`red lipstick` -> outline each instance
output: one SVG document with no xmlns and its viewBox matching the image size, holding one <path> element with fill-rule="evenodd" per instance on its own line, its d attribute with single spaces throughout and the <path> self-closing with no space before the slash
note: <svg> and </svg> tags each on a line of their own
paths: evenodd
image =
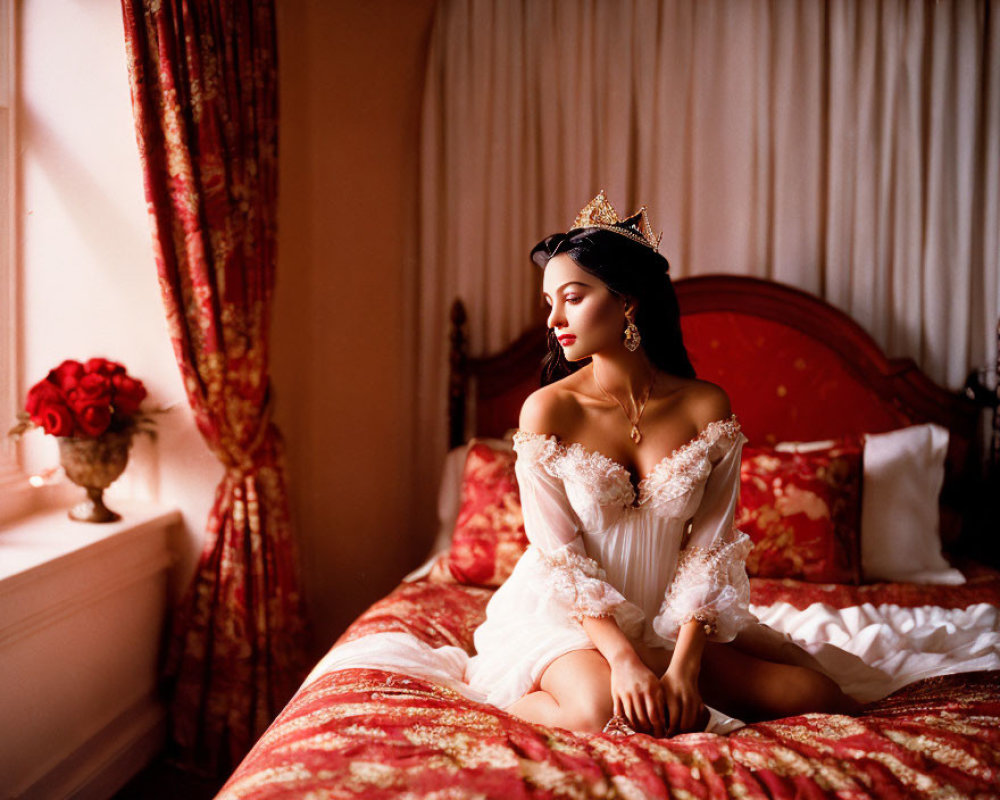
<svg viewBox="0 0 1000 800">
<path fill-rule="evenodd" d="M 557 337 L 558 342 L 565 347 L 571 345 L 575 342 L 577 337 L 571 334 L 565 334 Z"/>
</svg>

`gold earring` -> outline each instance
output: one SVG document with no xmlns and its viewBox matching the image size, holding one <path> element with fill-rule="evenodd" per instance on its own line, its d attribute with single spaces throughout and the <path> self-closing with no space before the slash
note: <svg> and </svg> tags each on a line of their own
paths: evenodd
<svg viewBox="0 0 1000 800">
<path fill-rule="evenodd" d="M 639 348 L 641 341 L 641 336 L 638 328 L 632 319 L 627 317 L 627 324 L 624 333 L 624 345 L 630 352 L 634 352 Z"/>
</svg>

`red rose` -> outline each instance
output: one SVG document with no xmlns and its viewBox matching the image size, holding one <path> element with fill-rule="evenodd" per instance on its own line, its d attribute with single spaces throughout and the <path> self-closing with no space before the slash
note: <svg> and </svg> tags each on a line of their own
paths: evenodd
<svg viewBox="0 0 1000 800">
<path fill-rule="evenodd" d="M 62 401 L 54 400 L 42 403 L 38 418 L 32 417 L 33 421 L 42 426 L 46 433 L 56 436 L 72 436 L 75 428 L 72 412 Z"/>
<path fill-rule="evenodd" d="M 116 374 L 110 379 L 114 390 L 112 404 L 116 413 L 123 415 L 130 416 L 138 412 L 140 403 L 147 395 L 147 391 L 141 381 L 132 378 L 125 374 Z"/>
<path fill-rule="evenodd" d="M 83 408 L 94 405 L 110 406 L 111 398 L 111 384 L 108 378 L 96 373 L 84 374 L 73 389 L 67 392 L 67 400 L 72 409 L 79 415 Z"/>
<path fill-rule="evenodd" d="M 48 379 L 44 379 L 33 386 L 28 393 L 25 404 L 25 409 L 35 423 L 41 425 L 42 407 L 46 404 L 52 402 L 63 403 L 63 398 L 57 386 Z"/>
<path fill-rule="evenodd" d="M 54 384 L 65 393 L 75 387 L 79 380 L 84 374 L 84 367 L 79 361 L 71 360 L 65 360 L 57 367 L 48 373 L 47 380 Z"/>
<path fill-rule="evenodd" d="M 46 378 L 31 388 L 26 399 L 25 407 L 32 422 L 41 427 L 48 433 L 58 436 L 67 436 L 73 433 L 75 423 L 72 413 L 65 403 L 58 387 Z"/>
<path fill-rule="evenodd" d="M 101 436 L 108 428 L 111 421 L 111 411 L 107 403 L 100 403 L 85 406 L 76 410 L 77 421 L 80 429 L 84 435 L 93 436 Z"/>
<path fill-rule="evenodd" d="M 29 390 L 24 406 L 31 421 L 50 435 L 100 437 L 113 427 L 117 430 L 129 429 L 132 422 L 131 417 L 137 413 L 147 391 L 142 382 L 130 377 L 122 364 L 103 358 L 92 358 L 83 363 L 73 360 L 65 360 Z"/>
<path fill-rule="evenodd" d="M 112 376 L 126 373 L 126 369 L 122 364 L 102 358 L 91 358 L 86 363 L 84 368 L 86 373 L 91 374 L 98 374 L 110 379 Z"/>
</svg>

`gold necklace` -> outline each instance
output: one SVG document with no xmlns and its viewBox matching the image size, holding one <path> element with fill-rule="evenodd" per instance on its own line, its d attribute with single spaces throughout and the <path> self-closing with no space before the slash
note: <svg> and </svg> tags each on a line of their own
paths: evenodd
<svg viewBox="0 0 1000 800">
<path fill-rule="evenodd" d="M 641 402 L 638 406 L 638 412 L 634 419 L 625 406 L 618 398 L 610 394 L 603 386 L 598 378 L 595 365 L 593 371 L 593 375 L 596 383 L 604 395 L 617 403 L 631 424 L 630 438 L 637 445 L 642 441 L 642 435 L 638 426 L 646 404 L 650 395 L 655 379 L 655 373 L 653 369 L 650 370 L 650 379 Z"/>
</svg>

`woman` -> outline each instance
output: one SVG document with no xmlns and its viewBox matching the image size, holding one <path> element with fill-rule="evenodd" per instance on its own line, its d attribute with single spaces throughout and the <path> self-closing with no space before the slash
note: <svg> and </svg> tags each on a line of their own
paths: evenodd
<svg viewBox="0 0 1000 800">
<path fill-rule="evenodd" d="M 724 389 L 696 378 L 683 344 L 676 298 L 644 210 L 621 221 L 602 191 L 580 214 L 569 232 L 548 237 L 532 250 L 532 260 L 544 269 L 542 296 L 548 305 L 549 351 L 544 386 L 525 401 L 515 439 L 516 468 L 530 548 L 487 607 L 487 619 L 474 634 L 477 653 L 466 672 L 471 685 L 487 693 L 489 701 L 526 720 L 581 731 L 600 731 L 615 717 L 634 728 L 660 736 L 704 728 L 707 716 L 703 702 L 741 719 L 771 718 L 810 711 L 851 712 L 857 707 L 802 649 L 758 623 L 748 610 L 749 587 L 744 564 L 750 540 L 732 526 L 739 485 L 740 452 L 745 441 Z"/>
</svg>

